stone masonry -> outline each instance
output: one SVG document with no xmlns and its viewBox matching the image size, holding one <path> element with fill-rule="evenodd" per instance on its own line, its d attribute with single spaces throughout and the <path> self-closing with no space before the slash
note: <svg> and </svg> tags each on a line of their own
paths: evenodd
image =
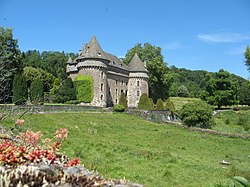
<svg viewBox="0 0 250 187">
<path fill-rule="evenodd" d="M 84 45 L 77 58 L 73 60 L 70 58 L 68 59 L 66 71 L 71 79 L 75 79 L 79 75 L 88 75 L 93 77 L 94 81 L 94 96 L 93 101 L 89 104 L 93 106 L 104 107 L 109 107 L 119 103 L 119 99 L 122 92 L 126 95 L 128 102 L 128 107 L 133 108 L 137 107 L 140 97 L 144 93 L 148 93 L 148 81 L 149 77 L 148 72 L 144 64 L 140 59 L 136 53 L 128 65 L 124 64 L 121 59 L 113 55 L 103 51 L 97 40 L 94 35 L 88 44 Z"/>
</svg>

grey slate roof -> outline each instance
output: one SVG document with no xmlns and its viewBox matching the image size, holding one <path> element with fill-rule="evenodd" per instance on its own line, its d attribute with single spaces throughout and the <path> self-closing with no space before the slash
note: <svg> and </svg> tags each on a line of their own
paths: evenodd
<svg viewBox="0 0 250 187">
<path fill-rule="evenodd" d="M 96 58 L 107 59 L 107 58 L 104 51 L 102 49 L 97 40 L 95 36 L 93 36 L 89 43 L 85 45 L 83 50 L 81 54 L 80 55 L 81 57 L 90 58 Z"/>
<path fill-rule="evenodd" d="M 135 54 L 131 60 L 128 66 L 129 71 L 136 72 L 136 71 L 143 72 L 148 72 L 146 68 L 144 67 L 144 63 L 142 62 L 136 52 Z"/>
</svg>

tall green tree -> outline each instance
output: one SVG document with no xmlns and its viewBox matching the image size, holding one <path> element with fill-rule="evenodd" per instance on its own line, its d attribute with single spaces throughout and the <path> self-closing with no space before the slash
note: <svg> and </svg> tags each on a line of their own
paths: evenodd
<svg viewBox="0 0 250 187">
<path fill-rule="evenodd" d="M 237 89 L 236 82 L 234 82 L 230 73 L 222 69 L 220 70 L 215 75 L 215 77 L 211 77 L 208 81 L 208 85 L 206 86 L 206 90 L 202 91 L 201 94 L 201 99 L 206 100 L 209 104 L 218 106 L 218 108 L 221 108 L 221 106 L 229 106 L 237 103 Z"/>
<path fill-rule="evenodd" d="M 163 57 L 161 53 L 161 48 L 156 46 L 154 46 L 146 42 L 143 46 L 140 44 L 135 45 L 132 49 L 128 50 L 123 63 L 127 64 L 130 62 L 134 54 L 137 53 L 141 60 L 145 62 L 146 62 L 150 77 L 149 80 L 149 94 L 153 101 L 156 102 L 158 98 L 164 100 L 169 97 L 169 90 L 171 85 L 173 81 L 173 78 L 171 74 L 170 76 L 169 69 L 164 61 L 163 62 Z"/>
<path fill-rule="evenodd" d="M 76 90 L 74 86 L 73 82 L 71 78 L 68 78 L 63 81 L 63 82 L 55 92 L 54 97 L 54 101 L 60 103 L 62 103 L 73 100 L 76 100 Z"/>
<path fill-rule="evenodd" d="M 13 39 L 12 29 L 0 27 L 0 102 L 10 101 L 12 90 L 12 84 L 15 72 L 16 73 L 20 73 L 22 69 L 21 66 L 20 60 L 21 58 L 20 51 L 18 47 L 18 41 L 15 39 Z"/>
<path fill-rule="evenodd" d="M 245 62 L 246 66 L 248 67 L 248 71 L 250 71 L 250 49 L 248 45 L 245 52 L 246 53 L 244 53 L 246 61 Z"/>
<path fill-rule="evenodd" d="M 40 79 L 36 79 L 31 83 L 30 90 L 30 99 L 33 104 L 43 104 L 44 100 L 44 93 L 43 84 L 41 80 Z"/>
<path fill-rule="evenodd" d="M 28 88 L 26 80 L 24 76 L 17 74 L 16 74 L 13 81 L 13 103 L 17 105 L 20 105 L 25 104 L 28 98 Z"/>
<path fill-rule="evenodd" d="M 126 108 L 128 108 L 126 96 L 124 92 L 122 92 L 119 99 L 119 105 L 122 105 Z"/>
<path fill-rule="evenodd" d="M 183 85 L 182 84 L 179 88 L 178 86 L 177 95 L 177 96 L 182 97 L 188 97 L 189 93 L 188 89 Z"/>
<path fill-rule="evenodd" d="M 250 106 L 250 83 L 249 81 L 245 81 L 245 83 L 244 81 L 240 87 L 239 86 L 238 94 L 239 104 L 243 105 L 247 105 Z"/>
</svg>

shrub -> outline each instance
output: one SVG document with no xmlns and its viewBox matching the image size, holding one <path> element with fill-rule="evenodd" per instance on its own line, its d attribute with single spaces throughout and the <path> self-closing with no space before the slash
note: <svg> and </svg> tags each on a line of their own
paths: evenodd
<svg viewBox="0 0 250 187">
<path fill-rule="evenodd" d="M 163 101 L 160 99 L 158 99 L 156 105 L 155 110 L 164 110 L 164 108 Z"/>
<path fill-rule="evenodd" d="M 167 99 L 165 103 L 165 110 L 170 110 L 168 111 L 175 112 L 176 111 L 173 103 L 170 99 Z"/>
<path fill-rule="evenodd" d="M 194 126 L 204 128 L 211 128 L 212 124 L 212 115 L 213 111 L 211 106 L 206 103 L 202 101 L 195 101 L 197 102 L 190 103 L 183 105 L 183 106 L 180 112 L 180 117 L 184 124 L 190 127 Z"/>
<path fill-rule="evenodd" d="M 126 109 L 128 106 L 127 105 L 127 101 L 125 93 L 121 93 L 119 100 L 119 105 L 123 105 Z"/>
<path fill-rule="evenodd" d="M 93 99 L 93 94 L 94 90 L 93 85 L 93 78 L 91 76 L 83 75 L 78 75 L 75 80 L 74 82 L 76 90 L 76 94 L 77 100 L 79 100 L 81 102 L 90 103 Z"/>
<path fill-rule="evenodd" d="M 30 98 L 32 103 L 35 104 L 42 104 L 44 101 L 44 95 L 43 84 L 41 80 L 40 79 L 36 79 L 31 83 L 30 92 Z"/>
<path fill-rule="evenodd" d="M 71 79 L 69 78 L 67 78 L 62 84 L 55 92 L 54 101 L 59 103 L 63 103 L 67 101 L 74 100 L 76 99 L 76 91 L 73 83 Z"/>
<path fill-rule="evenodd" d="M 113 110 L 113 111 L 118 112 L 124 112 L 126 108 L 125 107 L 124 105 L 118 104 L 116 105 L 114 105 Z"/>
<path fill-rule="evenodd" d="M 27 101 L 28 95 L 28 89 L 26 80 L 24 76 L 20 75 L 15 75 L 14 79 L 13 80 L 13 102 L 14 104 L 19 105 L 23 104 Z"/>
<path fill-rule="evenodd" d="M 183 85 L 182 85 L 179 87 L 178 88 L 176 95 L 180 97 L 188 97 L 189 93 L 188 89 Z"/>
<path fill-rule="evenodd" d="M 153 109 L 152 104 L 146 93 L 143 93 L 140 98 L 138 105 L 138 109 L 145 110 L 152 110 Z"/>
</svg>

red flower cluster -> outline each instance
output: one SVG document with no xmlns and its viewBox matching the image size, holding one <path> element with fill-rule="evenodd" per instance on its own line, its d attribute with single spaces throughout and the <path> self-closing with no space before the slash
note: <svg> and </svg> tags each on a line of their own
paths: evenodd
<svg viewBox="0 0 250 187">
<path fill-rule="evenodd" d="M 79 158 L 75 158 L 71 160 L 67 163 L 66 167 L 68 167 L 75 166 L 80 164 L 80 159 Z"/>
<path fill-rule="evenodd" d="M 43 147 L 38 146 L 39 141 L 43 135 L 40 131 L 36 132 L 30 131 L 26 131 L 25 133 L 21 133 L 16 137 L 21 141 L 4 140 L 0 141 L 0 164 L 14 165 L 18 164 L 22 164 L 27 162 L 38 163 L 45 160 L 52 164 L 56 161 L 60 161 L 60 158 L 57 158 L 56 150 L 58 152 L 62 144 L 61 142 L 67 138 L 68 134 L 68 129 L 60 129 L 55 132 L 55 136 L 51 139 L 48 138 L 42 141 L 44 143 Z M 75 158 L 66 163 L 66 167 L 74 166 L 80 164 L 80 158 Z M 52 142 L 53 138 L 57 140 Z"/>
</svg>

